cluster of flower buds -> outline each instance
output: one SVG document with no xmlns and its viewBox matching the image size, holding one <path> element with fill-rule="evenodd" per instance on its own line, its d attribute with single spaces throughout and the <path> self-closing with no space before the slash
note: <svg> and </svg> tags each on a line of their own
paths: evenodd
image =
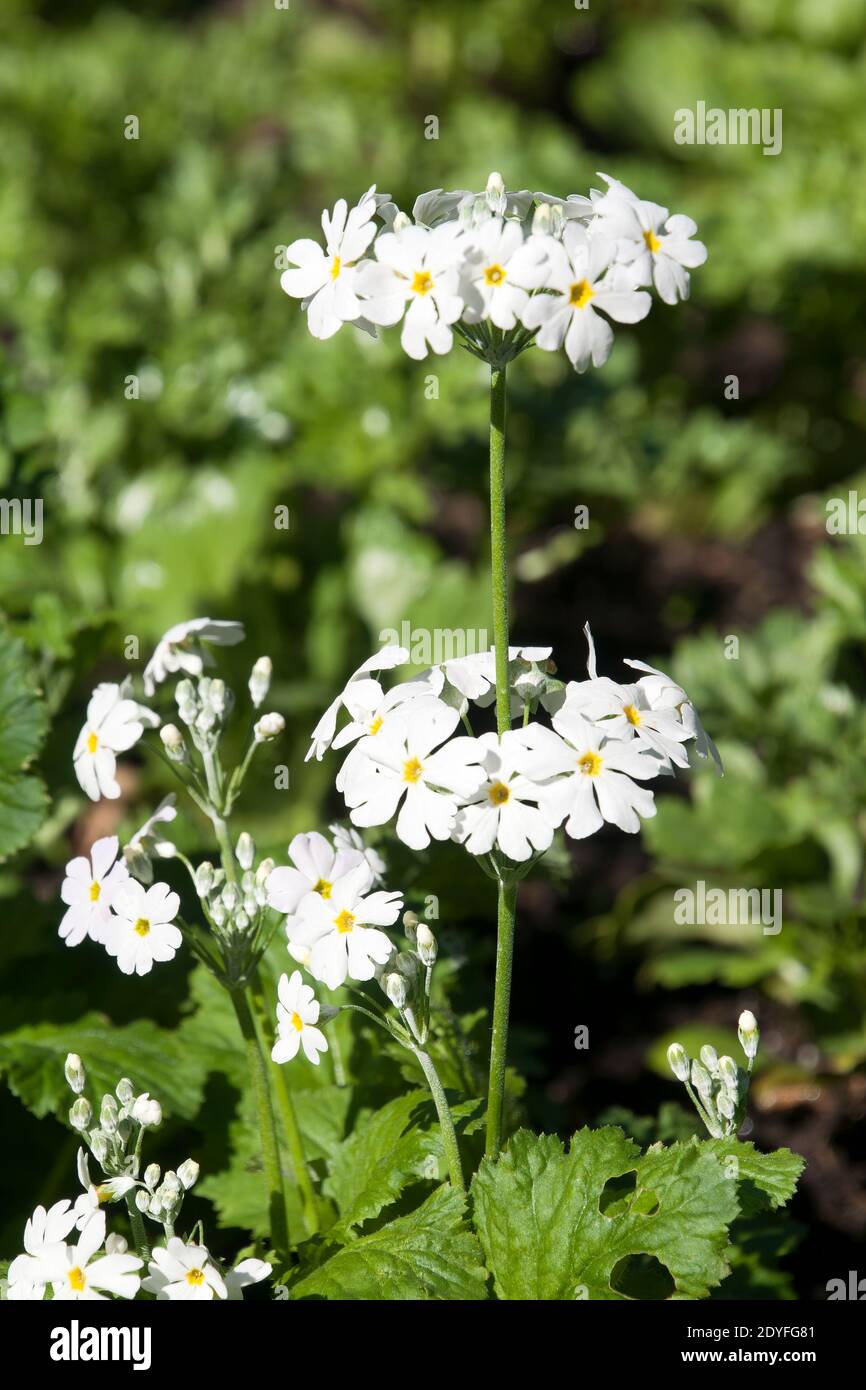
<svg viewBox="0 0 866 1390">
<path fill-rule="evenodd" d="M 224 872 L 208 861 L 198 864 L 194 877 L 196 889 L 215 928 L 225 934 L 237 933 L 244 934 L 254 925 L 267 905 L 266 881 L 276 865 L 271 858 L 263 859 L 257 868 L 253 867 L 256 853 L 254 841 L 247 832 L 241 832 L 234 852 L 241 871 L 240 884 L 227 883 Z"/>
<path fill-rule="evenodd" d="M 212 747 L 229 717 L 234 703 L 233 693 L 222 679 L 202 676 L 195 685 L 192 680 L 184 679 L 178 683 L 175 693 L 180 718 L 190 729 L 193 739 L 198 747 Z"/>
<path fill-rule="evenodd" d="M 406 938 L 413 949 L 395 952 L 377 973 L 380 986 L 391 1004 L 397 1009 L 408 1026 L 414 1041 L 421 1045 L 425 1044 L 429 1031 L 429 1000 L 432 972 L 438 949 L 436 939 L 429 926 L 412 911 L 406 911 L 402 919 Z"/>
<path fill-rule="evenodd" d="M 85 1095 L 86 1071 L 78 1054 L 68 1054 L 65 1064 L 66 1080 L 76 1098 L 69 1112 L 69 1123 L 84 1139 L 90 1151 L 105 1172 L 112 1176 L 134 1175 L 135 1155 L 142 1130 L 158 1127 L 162 1121 L 161 1105 L 147 1093 L 138 1094 L 129 1078 L 121 1078 L 113 1093 L 103 1094 L 99 1107 L 97 1124 L 93 1127 L 94 1107 Z"/>
<path fill-rule="evenodd" d="M 752 1067 L 757 1054 L 760 1036 L 757 1022 L 752 1011 L 743 1011 L 738 1021 L 738 1037 L 747 1061 L 746 1069 L 739 1067 L 733 1058 L 727 1055 L 719 1057 L 715 1048 L 708 1044 L 701 1047 L 698 1059 L 690 1059 L 681 1043 L 671 1043 L 667 1053 L 668 1063 L 675 1077 L 683 1083 L 700 1117 L 713 1138 L 731 1137 L 738 1132 L 744 1121 Z"/>
<path fill-rule="evenodd" d="M 172 1229 L 179 1216 L 185 1195 L 193 1186 L 199 1176 L 199 1165 L 192 1158 L 185 1160 L 176 1170 L 167 1170 L 163 1175 L 158 1164 L 149 1164 L 143 1175 L 143 1185 L 135 1192 L 135 1203 L 137 1208 L 142 1214 Z"/>
</svg>

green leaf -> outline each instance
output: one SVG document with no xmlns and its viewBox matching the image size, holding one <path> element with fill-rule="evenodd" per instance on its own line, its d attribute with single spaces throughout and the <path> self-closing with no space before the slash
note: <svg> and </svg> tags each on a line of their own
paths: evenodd
<svg viewBox="0 0 866 1390">
<path fill-rule="evenodd" d="M 60 1025 L 44 1024 L 26 1027 L 0 1037 L 0 1073 L 5 1076 L 10 1089 L 37 1117 L 53 1113 L 64 1120 L 72 1099 L 64 1077 L 64 1059 L 71 1050 L 81 1055 L 88 1074 L 88 1094 L 98 1102 L 104 1092 L 113 1091 L 121 1076 L 128 1076 L 139 1091 L 149 1091 L 167 1111 L 184 1118 L 193 1118 L 201 1103 L 207 1071 L 206 1060 L 182 1043 L 179 1035 L 143 1019 L 117 1028 L 102 1014 L 91 1013 L 74 1023 Z"/>
<path fill-rule="evenodd" d="M 696 1141 L 652 1148 L 646 1155 L 617 1128 L 583 1129 L 574 1136 L 567 1154 L 558 1138 L 519 1130 L 497 1162 L 485 1158 L 472 1184 L 475 1223 L 500 1299 L 568 1300 L 583 1296 L 593 1300 L 618 1300 L 626 1296 L 611 1285 L 615 1267 L 632 1255 L 652 1256 L 667 1268 L 676 1288 L 672 1297 L 693 1299 L 705 1296 L 729 1271 L 723 1256 L 729 1224 L 739 1212 L 735 1184 L 728 1180 L 717 1157 Z M 602 1197 L 610 1180 L 635 1173 L 633 1195 L 620 1198 L 602 1213 Z"/>
<path fill-rule="evenodd" d="M 24 846 L 32 837 L 43 821 L 47 805 L 47 796 L 41 780 L 31 775 L 24 775 L 26 768 L 39 751 L 47 729 L 47 713 L 32 676 L 28 656 L 22 643 L 0 627 L 0 860 Z"/>
<path fill-rule="evenodd" d="M 403 1301 L 434 1300 L 484 1300 L 487 1275 L 483 1265 L 479 1245 L 464 1221 L 465 1200 L 450 1187 L 439 1188 L 418 1209 L 339 1250 L 291 1289 L 292 1299 L 315 1297 L 338 1300 Z"/>
<path fill-rule="evenodd" d="M 740 1185 L 739 1196 L 744 1215 L 750 1215 L 768 1208 L 776 1209 L 786 1204 L 794 1194 L 799 1177 L 805 1167 L 805 1159 L 785 1148 L 766 1154 L 757 1151 L 752 1143 L 739 1141 L 735 1137 L 707 1141 L 704 1147 L 716 1154 L 729 1176 L 735 1178 Z"/>
<path fill-rule="evenodd" d="M 352 1133 L 333 1153 L 325 1192 L 335 1199 L 342 1218 L 332 1234 L 336 1239 L 351 1239 L 353 1229 L 378 1214 L 387 1205 L 395 1200 L 407 1185 L 423 1178 L 422 1164 L 427 1156 L 438 1152 L 438 1136 L 410 1125 L 414 1111 L 429 1101 L 424 1092 L 416 1091 L 397 1098 L 361 1120 Z"/>
</svg>

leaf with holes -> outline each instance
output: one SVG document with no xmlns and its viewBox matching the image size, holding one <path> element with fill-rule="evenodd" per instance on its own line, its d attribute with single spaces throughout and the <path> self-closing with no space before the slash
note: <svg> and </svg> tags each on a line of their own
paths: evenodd
<svg viewBox="0 0 866 1390">
<path fill-rule="evenodd" d="M 651 1256 L 669 1271 L 676 1299 L 701 1299 L 729 1273 L 724 1257 L 729 1223 L 739 1214 L 735 1183 L 726 1177 L 720 1160 L 698 1140 L 653 1148 L 645 1154 L 617 1128 L 575 1133 L 568 1153 L 558 1138 L 519 1131 L 496 1163 L 485 1158 L 473 1182 L 474 1220 L 499 1298 L 538 1300 L 615 1300 L 627 1297 L 612 1282 L 616 1267 L 636 1256 Z M 614 1201 L 605 1190 L 613 1180 L 635 1173 L 634 1189 L 626 1196 L 621 1186 Z"/>
</svg>

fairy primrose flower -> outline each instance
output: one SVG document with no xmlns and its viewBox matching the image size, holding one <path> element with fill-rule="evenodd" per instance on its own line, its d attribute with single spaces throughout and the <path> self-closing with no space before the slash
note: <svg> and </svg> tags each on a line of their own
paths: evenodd
<svg viewBox="0 0 866 1390">
<path fill-rule="evenodd" d="M 632 739 L 659 755 L 665 768 L 672 763 L 683 768 L 689 766 L 688 755 L 681 745 L 691 737 L 673 708 L 653 708 L 645 689 L 639 682 L 631 685 L 622 685 L 603 677 L 583 682 L 571 682 L 566 686 L 564 708 L 578 712 L 597 725 L 605 737 L 627 741 Z"/>
<path fill-rule="evenodd" d="M 165 1245 L 153 1249 L 147 1277 L 142 1280 L 142 1289 L 155 1295 L 159 1301 L 206 1301 L 229 1298 L 225 1282 L 214 1264 L 207 1248 L 202 1245 L 187 1245 L 178 1237 L 171 1237 Z"/>
<path fill-rule="evenodd" d="M 96 801 L 103 797 L 116 800 L 120 795 L 120 787 L 116 779 L 116 753 L 130 750 L 141 737 L 146 724 L 153 728 L 160 722 L 153 713 L 129 697 L 130 682 L 125 681 L 121 684 L 103 683 L 97 686 L 88 704 L 85 724 L 78 737 L 73 753 L 73 763 L 77 780 L 90 799 Z"/>
<path fill-rule="evenodd" d="M 365 739 L 358 745 L 359 759 L 343 791 L 353 824 L 360 827 L 384 824 L 397 814 L 396 833 L 403 842 L 416 851 L 427 847 L 431 839 L 446 840 L 453 830 L 459 804 L 472 797 L 486 778 L 479 762 L 484 752 L 478 741 L 469 737 L 450 738 L 460 718 L 457 711 L 435 698 L 416 700 L 407 706 L 399 727 L 385 736 Z"/>
<path fill-rule="evenodd" d="M 719 775 L 725 775 L 721 758 L 714 742 L 703 726 L 696 708 L 683 688 L 663 672 L 639 660 L 625 659 L 625 665 L 645 673 L 637 682 L 652 709 L 670 709 L 675 710 L 687 733 L 695 742 L 695 752 L 702 758 L 712 757 Z"/>
<path fill-rule="evenodd" d="M 169 793 L 161 802 L 154 812 L 134 834 L 123 850 L 123 860 L 127 867 L 142 881 L 148 884 L 152 882 L 153 873 L 150 854 L 160 852 L 160 846 L 165 843 L 160 836 L 154 833 L 156 826 L 172 823 L 177 818 L 176 797 L 175 793 Z"/>
<path fill-rule="evenodd" d="M 43 1299 L 47 1280 L 43 1260 L 45 1256 L 58 1255 L 64 1250 L 66 1240 L 76 1223 L 76 1212 L 68 1199 L 63 1199 L 48 1209 L 38 1205 L 25 1225 L 23 1243 L 25 1252 L 12 1260 L 7 1275 L 8 1285 L 6 1295 L 10 1301 L 34 1301 Z"/>
<path fill-rule="evenodd" d="M 215 645 L 230 646 L 241 642 L 246 634 L 241 622 L 197 618 L 178 624 L 169 629 L 159 641 L 143 673 L 145 693 L 152 697 L 157 686 L 170 675 L 181 670 L 186 676 L 200 677 L 205 668 L 214 664 L 209 652 L 201 644 L 205 642 Z"/>
<path fill-rule="evenodd" d="M 604 193 L 594 195 L 594 207 L 598 222 L 606 234 L 617 242 L 619 258 L 633 270 L 638 285 L 653 284 L 662 300 L 671 305 L 688 298 L 690 287 L 689 269 L 697 268 L 707 260 L 707 246 L 693 239 L 698 228 L 692 219 L 682 214 L 670 215 L 667 208 L 641 199 L 622 183 L 600 172 L 608 187 Z"/>
<path fill-rule="evenodd" d="M 576 371 L 583 373 L 592 362 L 597 368 L 606 362 L 613 344 L 613 332 L 605 316 L 621 323 L 635 323 L 646 317 L 651 306 L 651 298 L 646 292 L 629 285 L 621 278 L 606 274 L 616 254 L 616 241 L 606 236 L 592 236 L 578 221 L 569 221 L 563 230 L 562 243 L 551 237 L 545 239 L 548 255 L 544 292 L 533 296 L 520 317 L 527 328 L 539 330 L 535 339 L 536 346 L 547 351 L 556 351 L 562 344 Z"/>
<path fill-rule="evenodd" d="M 535 237 L 525 241 L 520 223 L 491 216 L 475 233 L 473 250 L 467 258 L 461 292 L 466 303 L 464 318 L 469 324 L 487 318 L 498 328 L 507 331 L 515 327 L 529 300 L 529 292 L 543 284 L 547 271 L 546 263 L 547 255 L 543 239 Z"/>
<path fill-rule="evenodd" d="M 373 323 L 383 326 L 396 324 L 402 319 L 401 345 L 410 357 L 420 361 L 427 356 L 428 347 L 438 354 L 449 352 L 453 341 L 451 325 L 460 318 L 465 304 L 460 293 L 460 269 L 467 246 L 464 234 L 457 223 L 447 222 L 431 230 L 410 224 L 401 226 L 397 231 L 381 233 L 374 244 L 376 262 L 369 261 L 359 270 L 358 285 L 364 300 L 364 314 Z"/>
<path fill-rule="evenodd" d="M 289 978 L 284 972 L 278 983 L 277 1026 L 278 1035 L 271 1052 L 273 1061 L 280 1064 L 292 1060 L 302 1047 L 306 1058 L 315 1065 L 319 1065 L 319 1054 L 328 1050 L 328 1043 L 324 1034 L 316 1025 L 319 1018 L 320 1006 L 311 987 L 303 983 L 300 971 L 295 970 Z"/>
<path fill-rule="evenodd" d="M 268 906 L 289 916 L 294 915 L 302 899 L 310 893 L 316 893 L 326 899 L 330 897 L 334 882 L 364 860 L 363 853 L 353 848 L 337 848 L 318 832 L 295 835 L 288 848 L 288 854 L 292 866 L 279 866 L 269 874 L 266 885 Z"/>
<path fill-rule="evenodd" d="M 111 920 L 111 904 L 118 890 L 130 877 L 124 862 L 117 859 L 119 842 L 116 836 L 102 837 L 93 844 L 89 857 L 79 856 L 68 862 L 61 890 L 61 899 L 68 906 L 58 929 L 60 937 L 71 947 L 77 946 L 87 937 L 97 942 L 103 941 L 105 931 Z"/>
<path fill-rule="evenodd" d="M 150 971 L 154 963 L 171 960 L 182 943 L 182 934 L 174 924 L 180 905 L 180 898 L 163 883 L 156 883 L 146 890 L 137 880 L 129 879 L 113 898 L 113 920 L 108 924 L 102 941 L 108 953 L 115 958 L 122 973 L 144 975 Z"/>
<path fill-rule="evenodd" d="M 477 740 L 483 749 L 484 783 L 458 814 L 454 834 L 474 856 L 488 853 L 496 844 L 510 860 L 521 862 L 550 847 L 554 828 L 536 805 L 540 790 L 524 773 L 523 768 L 527 758 L 527 745 L 522 731 L 507 731 L 500 737 L 493 733 L 484 734 Z"/>
<path fill-rule="evenodd" d="M 554 732 L 541 725 L 530 725 L 525 731 L 529 753 L 524 771 L 533 781 L 546 783 L 539 791 L 539 808 L 555 827 L 564 821 L 567 834 L 576 839 L 585 838 L 600 829 L 604 822 L 615 824 L 624 832 L 635 833 L 640 829 L 640 817 L 654 817 L 656 810 L 652 792 L 636 785 L 632 779 L 647 780 L 659 774 L 659 761 L 635 745 L 605 738 L 602 732 L 579 713 L 564 707 L 553 716 Z"/>
<path fill-rule="evenodd" d="M 281 275 L 280 284 L 285 294 L 302 300 L 311 334 L 318 339 L 329 339 L 347 322 L 359 321 L 366 309 L 357 296 L 358 277 L 363 256 L 376 234 L 377 228 L 374 219 L 379 204 L 387 200 L 388 195 L 377 195 L 374 184 L 350 210 L 345 199 L 338 200 L 330 214 L 324 209 L 321 221 L 325 239 L 325 249 L 308 237 L 291 242 L 286 251 L 286 259 L 291 265 Z"/>
<path fill-rule="evenodd" d="M 137 1256 L 125 1253 L 98 1254 L 106 1238 L 106 1220 L 103 1211 L 94 1211 L 88 1218 L 80 1232 L 77 1244 L 58 1246 L 46 1251 L 37 1259 L 43 1282 L 52 1286 L 53 1299 L 63 1301 L 104 1301 L 107 1295 L 128 1299 L 134 1298 L 140 1286 L 140 1278 L 137 1272 L 143 1264 Z"/>
<path fill-rule="evenodd" d="M 401 893 L 379 890 L 371 893 L 372 877 L 368 864 L 362 862 L 334 882 L 327 898 L 313 891 L 303 899 L 288 930 L 290 942 L 310 949 L 308 968 L 313 976 L 332 989 L 339 988 L 347 977 L 361 981 L 373 978 L 375 965 L 385 964 L 393 950 L 392 942 L 380 927 L 393 925 L 403 908 Z"/>
<path fill-rule="evenodd" d="M 365 661 L 350 677 L 344 688 L 324 712 L 313 731 L 311 744 L 305 758 L 305 762 L 314 756 L 319 762 L 331 746 L 335 736 L 338 716 L 340 709 L 345 706 L 346 698 L 353 695 L 353 685 L 371 672 L 392 669 L 408 663 L 411 656 L 405 647 L 390 645 L 382 648 Z"/>
</svg>

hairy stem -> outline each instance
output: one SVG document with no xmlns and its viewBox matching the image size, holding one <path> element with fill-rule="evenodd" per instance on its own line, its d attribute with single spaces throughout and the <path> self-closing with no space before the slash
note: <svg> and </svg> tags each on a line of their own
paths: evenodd
<svg viewBox="0 0 866 1390">
<path fill-rule="evenodd" d="M 132 1233 L 134 1246 L 139 1257 L 146 1263 L 150 1257 L 150 1250 L 145 1228 L 144 1220 L 135 1203 L 134 1192 L 130 1191 L 125 1197 Z"/>
<path fill-rule="evenodd" d="M 275 1249 L 283 1253 L 289 1250 L 289 1236 L 285 1193 L 266 1060 L 256 1028 L 246 991 L 239 988 L 231 991 L 231 998 L 245 1045 L 249 1074 L 255 1097 L 268 1196 L 271 1237 Z"/>
<path fill-rule="evenodd" d="M 465 1194 L 465 1185 L 459 1148 L 453 1122 L 444 1091 L 434 1064 L 428 1053 L 419 1047 L 414 1047 L 414 1051 L 424 1072 L 437 1112 L 451 1184 L 460 1194 Z"/>
<path fill-rule="evenodd" d="M 491 1043 L 485 1152 L 487 1156 L 497 1156 L 502 1146 L 503 1118 L 514 935 L 516 915 L 517 885 L 500 882 L 498 890 L 496 970 Z"/>
</svg>

